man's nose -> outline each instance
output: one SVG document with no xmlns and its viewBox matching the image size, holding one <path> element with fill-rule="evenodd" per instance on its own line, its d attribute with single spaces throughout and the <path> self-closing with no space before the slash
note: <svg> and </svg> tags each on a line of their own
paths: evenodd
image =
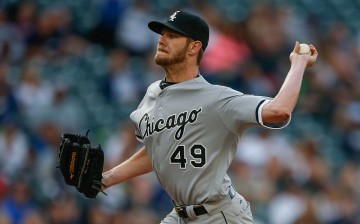
<svg viewBox="0 0 360 224">
<path fill-rule="evenodd" d="M 165 35 L 161 35 L 158 42 L 159 45 L 166 46 L 166 44 Z"/>
</svg>

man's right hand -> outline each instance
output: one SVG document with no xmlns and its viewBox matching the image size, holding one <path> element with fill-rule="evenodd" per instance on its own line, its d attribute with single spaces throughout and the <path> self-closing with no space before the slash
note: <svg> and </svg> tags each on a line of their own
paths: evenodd
<svg viewBox="0 0 360 224">
<path fill-rule="evenodd" d="M 299 57 L 304 58 L 306 58 L 307 62 L 307 68 L 312 66 L 315 64 L 318 54 L 318 53 L 314 45 L 310 44 L 309 46 L 310 48 L 311 54 L 299 54 L 300 50 L 300 44 L 297 40 L 294 47 L 294 49 L 290 55 L 290 59 L 291 63 Z"/>
</svg>

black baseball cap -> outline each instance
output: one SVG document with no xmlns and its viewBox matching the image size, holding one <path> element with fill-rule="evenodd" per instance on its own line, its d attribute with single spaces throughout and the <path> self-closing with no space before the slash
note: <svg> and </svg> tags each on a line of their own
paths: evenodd
<svg viewBox="0 0 360 224">
<path fill-rule="evenodd" d="M 202 49 L 205 50 L 208 44 L 209 36 L 209 28 L 207 24 L 203 19 L 196 15 L 191 14 L 187 12 L 181 11 L 175 11 L 169 18 L 166 22 L 152 21 L 148 23 L 148 27 L 153 31 L 160 34 L 164 28 L 168 28 L 179 33 L 189 37 L 195 40 L 198 40 L 202 42 Z"/>
</svg>

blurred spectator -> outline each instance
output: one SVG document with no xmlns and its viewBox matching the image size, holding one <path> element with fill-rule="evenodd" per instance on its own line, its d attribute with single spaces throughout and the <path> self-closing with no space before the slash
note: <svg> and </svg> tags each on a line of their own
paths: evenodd
<svg viewBox="0 0 360 224">
<path fill-rule="evenodd" d="M 16 96 L 19 102 L 21 108 L 25 114 L 35 114 L 37 110 L 41 110 L 43 108 L 48 106 L 52 103 L 53 99 L 54 90 L 52 86 L 44 81 L 40 76 L 38 71 L 33 68 L 28 68 L 24 70 L 21 80 L 19 84 L 16 88 Z"/>
<path fill-rule="evenodd" d="M 129 64 L 130 60 L 129 55 L 127 51 L 120 49 L 118 49 L 111 52 L 108 63 L 109 69 L 109 73 L 105 77 L 104 83 L 103 90 L 104 95 L 111 101 L 115 102 L 121 105 L 127 106 L 134 107 L 139 100 L 139 90 L 140 84 L 136 78 L 135 74 L 131 69 Z"/>
<path fill-rule="evenodd" d="M 267 74 L 271 76 L 276 76 L 279 64 L 283 55 L 286 51 L 287 57 L 289 54 L 289 49 L 287 49 L 284 32 L 284 28 L 282 25 L 281 15 L 278 9 L 272 4 L 268 2 L 263 2 L 254 5 L 250 12 L 249 16 L 245 23 L 245 28 L 246 38 L 247 42 L 251 49 L 253 54 L 252 58 L 258 62 L 261 66 L 262 70 Z M 286 74 L 280 74 L 284 76 Z"/>
<path fill-rule="evenodd" d="M 27 58 L 29 59 L 32 57 L 39 55 L 50 57 L 52 56 L 56 56 L 63 42 L 69 34 L 70 30 L 71 15 L 66 7 L 57 7 L 55 8 L 50 8 L 42 11 L 38 17 L 35 23 L 36 29 L 34 29 L 27 39 L 26 42 L 28 46 L 27 51 Z"/>
<path fill-rule="evenodd" d="M 33 213 L 37 211 L 37 205 L 35 201 L 34 201 L 32 197 L 28 180 L 27 180 L 20 177 L 12 183 L 11 187 L 11 191 L 7 198 L 6 197 L 1 206 L 1 210 L 5 216 L 9 219 L 11 224 L 20 224 L 24 223 L 28 216 L 32 215 Z"/>
<path fill-rule="evenodd" d="M 104 171 L 108 170 L 113 167 L 127 159 L 139 149 L 139 144 L 134 135 L 134 130 L 132 124 L 126 123 L 125 122 L 120 124 L 115 130 L 113 134 L 109 135 L 106 141 L 103 146 L 105 161 L 104 167 Z M 94 216 L 95 222 L 93 223 L 97 223 L 101 221 L 96 221 L 99 217 L 106 216 L 118 216 L 123 212 L 121 212 L 126 206 L 129 194 L 128 195 L 124 186 L 116 186 L 106 190 L 107 194 L 112 195 L 112 197 L 108 197 L 101 195 L 99 198 L 100 202 L 98 206 L 97 205 L 100 214 L 90 214 L 90 216 Z"/>
<path fill-rule="evenodd" d="M 87 120 L 85 108 L 78 106 L 83 104 L 78 98 L 74 97 L 70 94 L 70 87 L 66 86 L 63 84 L 55 84 L 53 91 L 53 102 L 47 107 L 43 107 L 43 121 L 50 121 L 54 122 L 57 127 L 62 132 L 78 132 L 85 129 L 89 128 L 89 124 L 87 124 Z"/>
<path fill-rule="evenodd" d="M 5 200 L 3 199 L 7 196 L 9 189 L 8 189 L 9 187 L 9 181 L 3 173 L 4 172 L 0 172 L 0 201 Z"/>
<path fill-rule="evenodd" d="M 40 211 L 35 211 L 26 216 L 23 222 L 25 224 L 45 224 L 47 223 L 45 218 L 42 212 Z"/>
<path fill-rule="evenodd" d="M 33 177 L 35 181 L 34 186 L 37 189 L 34 196 L 40 201 L 54 200 L 61 194 L 62 190 L 61 188 L 64 187 L 63 180 L 62 175 L 61 177 L 60 169 L 55 169 L 58 165 L 58 153 L 60 141 L 60 131 L 55 123 L 44 122 L 40 124 L 34 133 L 32 140 L 33 146 L 34 146 L 35 156 L 32 166 L 33 172 Z"/>
<path fill-rule="evenodd" d="M 0 120 L 1 124 L 6 118 L 11 116 L 16 117 L 18 116 L 18 103 L 16 99 L 15 98 L 12 86 L 9 84 L 8 77 L 8 67 L 6 63 L 0 63 Z"/>
<path fill-rule="evenodd" d="M 24 132 L 19 126 L 16 120 L 10 117 L 8 117 L 3 123 L 3 128 L 0 133 L 0 163 L 1 171 L 5 174 L 6 178 L 11 180 L 15 180 L 20 173 L 24 171 L 27 165 L 27 158 L 29 154 L 29 145 L 27 137 Z"/>
<path fill-rule="evenodd" d="M 120 219 L 116 219 L 115 223 L 119 223 L 122 222 L 125 224 L 156 224 L 160 222 L 160 221 L 153 213 L 148 210 L 144 209 L 133 209 L 135 210 L 128 211 L 125 216 L 126 218 L 124 222 Z"/>
<path fill-rule="evenodd" d="M 98 205 L 93 205 L 89 210 L 89 212 L 87 216 L 87 223 L 92 224 L 109 224 L 116 223 L 115 220 L 115 216 L 120 216 L 121 214 L 121 212 L 119 211 L 114 214 L 115 212 L 109 212 L 107 209 L 102 206 Z M 122 222 L 124 219 L 122 216 L 119 220 L 119 222 Z"/>
<path fill-rule="evenodd" d="M 168 196 L 166 201 L 157 200 L 156 195 L 159 191 L 161 187 L 157 182 L 153 174 L 143 175 L 144 176 L 137 177 L 127 182 L 128 192 L 130 194 L 128 208 L 126 214 L 127 219 L 129 220 L 128 223 L 142 223 L 146 224 L 159 223 L 162 218 L 163 213 L 169 213 L 173 206 L 169 197 Z M 163 211 L 159 210 L 161 207 Z M 162 205 L 161 203 L 166 203 Z"/>
<path fill-rule="evenodd" d="M 319 151 L 320 147 L 313 140 L 309 139 L 305 139 L 298 143 L 297 149 L 300 154 L 298 154 L 298 158 L 305 164 L 309 172 L 309 175 L 307 179 L 302 179 L 305 188 L 310 192 L 316 192 L 321 191 L 323 187 L 327 185 L 328 178 L 330 175 L 330 168 L 327 164 L 323 157 L 322 158 Z"/>
<path fill-rule="evenodd" d="M 47 210 L 48 208 L 47 215 L 48 223 L 59 224 L 64 224 L 69 223 L 80 224 L 81 222 L 81 208 L 75 198 L 70 195 L 64 195 L 58 198 L 57 198 L 50 203 L 49 204 Z"/>
<path fill-rule="evenodd" d="M 304 196 L 304 201 L 305 207 L 304 211 L 300 217 L 298 217 L 294 223 L 295 224 L 309 224 L 307 223 L 315 224 L 319 224 L 323 223 L 318 219 L 316 212 L 316 210 L 311 200 L 311 198 L 305 197 Z"/>
<path fill-rule="evenodd" d="M 96 43 L 99 43 L 108 48 L 112 48 L 116 46 L 116 28 L 119 22 L 121 22 L 124 17 L 124 13 L 128 7 L 128 1 L 124 0 L 103 0 L 101 1 L 96 1 L 96 6 L 99 10 L 99 21 L 97 25 L 90 31 L 90 39 Z"/>
<path fill-rule="evenodd" d="M 0 8 L 0 60 L 2 63 L 5 62 L 13 64 L 18 63 L 20 63 L 25 51 L 25 44 L 23 41 L 21 34 L 15 27 L 8 19 L 8 15 L 6 10 L 1 10 Z"/>
<path fill-rule="evenodd" d="M 359 178 L 355 167 L 349 165 L 345 166 L 339 171 L 338 180 L 330 183 L 325 186 L 322 191 L 318 194 L 314 200 L 314 205 L 315 205 L 318 216 L 323 223 L 357 223 L 360 221 L 359 212 L 359 197 L 355 196 L 359 182 Z"/>
<path fill-rule="evenodd" d="M 237 78 L 238 82 L 232 85 L 237 89 L 241 89 L 244 93 L 249 94 L 254 94 L 266 96 L 274 96 L 278 88 L 278 83 L 280 83 L 278 79 L 273 76 L 270 76 L 264 72 L 260 65 L 254 61 L 249 61 L 242 67 L 241 72 Z"/>
<path fill-rule="evenodd" d="M 202 63 L 201 69 L 205 75 L 229 76 L 236 74 L 237 70 L 250 58 L 251 51 L 247 45 L 244 41 L 243 37 L 239 37 L 239 35 L 233 31 L 241 33 L 241 26 L 237 24 L 233 24 L 224 22 L 221 27 L 221 31 L 212 29 L 212 35 L 209 44 L 209 48 L 205 51 L 204 55 L 204 59 Z M 225 79 L 229 79 L 229 77 L 218 77 L 220 80 Z"/>
<path fill-rule="evenodd" d="M 28 1 L 24 1 L 18 5 L 17 10 L 15 21 L 15 25 L 17 29 L 21 34 L 21 36 L 25 39 L 23 40 L 27 40 L 32 33 L 34 33 L 35 29 L 35 25 L 38 14 L 38 6 L 34 3 L 36 2 Z"/>
<path fill-rule="evenodd" d="M 103 148 L 105 156 L 105 162 L 104 169 L 107 170 L 119 164 L 127 159 L 137 151 L 141 146 L 138 142 L 134 133 L 134 128 L 132 124 L 128 123 L 121 123 L 112 135 L 110 135 L 105 143 Z"/>
<path fill-rule="evenodd" d="M 272 132 L 266 129 L 261 129 L 254 134 L 249 134 L 243 137 L 242 141 L 239 143 L 236 156 L 236 159 L 245 163 L 249 164 L 252 169 L 256 169 L 258 168 L 263 169 L 266 165 L 271 159 L 273 157 L 277 158 L 280 162 L 289 166 L 290 166 L 291 162 L 290 162 L 294 157 L 294 150 L 290 143 L 281 135 L 277 133 Z"/>
<path fill-rule="evenodd" d="M 118 26 L 116 30 L 116 36 L 118 45 L 124 48 L 128 51 L 130 56 L 136 56 L 145 57 L 146 53 L 153 49 L 156 45 L 156 36 L 152 33 L 147 31 L 147 23 L 151 21 L 153 17 L 150 12 L 150 1 L 146 0 L 135 0 L 131 6 L 125 12 L 123 16 L 119 22 Z"/>
<path fill-rule="evenodd" d="M 295 223 L 295 221 L 299 219 L 304 213 L 306 209 L 306 202 L 301 194 L 301 190 L 295 185 L 288 183 L 290 184 L 287 188 L 282 190 L 279 194 L 274 196 L 269 205 L 268 211 L 269 213 L 269 224 L 290 224 Z"/>
</svg>

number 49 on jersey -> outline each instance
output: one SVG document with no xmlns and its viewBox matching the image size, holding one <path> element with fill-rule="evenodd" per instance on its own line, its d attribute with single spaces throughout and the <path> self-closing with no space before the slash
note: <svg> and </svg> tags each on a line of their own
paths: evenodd
<svg viewBox="0 0 360 224">
<path fill-rule="evenodd" d="M 201 168 L 205 166 L 206 162 L 206 150 L 204 146 L 200 144 L 195 144 L 189 149 L 190 151 L 190 158 L 186 158 L 186 149 L 184 145 L 180 145 L 175 149 L 171 155 L 170 159 L 170 163 L 173 164 L 178 164 L 180 167 L 180 169 L 186 169 L 188 160 L 189 159 L 190 164 L 195 168 Z"/>
</svg>

